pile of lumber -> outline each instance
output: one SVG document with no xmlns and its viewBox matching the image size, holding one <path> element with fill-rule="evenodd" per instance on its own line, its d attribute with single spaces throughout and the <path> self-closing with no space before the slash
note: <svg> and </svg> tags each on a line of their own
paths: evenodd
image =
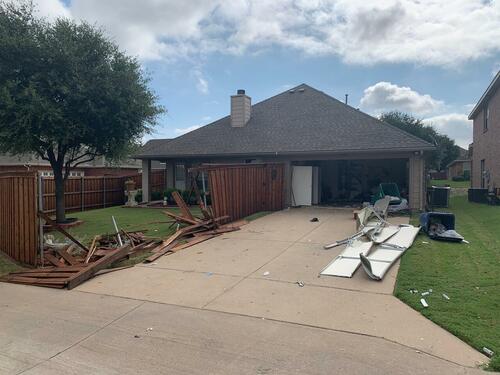
<svg viewBox="0 0 500 375">
<path fill-rule="evenodd" d="M 111 235 L 101 235 L 94 237 L 90 247 L 86 247 L 69 233 L 57 224 L 47 215 L 40 212 L 39 215 L 45 222 L 70 240 L 70 244 L 45 244 L 43 253 L 40 260 L 41 268 L 13 272 L 0 279 L 7 282 L 57 288 L 66 288 L 71 289 L 96 275 L 129 267 L 108 268 L 114 263 L 123 259 L 145 253 L 153 253 L 144 262 L 152 262 L 164 255 L 168 255 L 228 232 L 239 230 L 247 221 L 241 221 L 228 224 L 220 224 L 228 220 L 227 216 L 215 218 L 211 209 L 204 206 L 200 199 L 198 200 L 202 214 L 200 218 L 192 214 L 180 194 L 174 191 L 173 196 L 181 211 L 179 215 L 169 211 L 163 211 L 169 218 L 169 224 L 177 229 L 171 236 L 163 240 L 145 237 L 144 231 L 128 232 L 116 226 L 117 232 Z"/>
<path fill-rule="evenodd" d="M 176 203 L 180 210 L 180 215 L 166 210 L 164 212 L 171 219 L 170 223 L 177 226 L 176 232 L 168 238 L 163 240 L 159 246 L 152 250 L 153 254 L 145 260 L 146 263 L 155 261 L 162 256 L 174 253 L 177 251 L 218 236 L 224 233 L 237 230 L 247 222 L 243 221 L 229 224 L 219 224 L 230 218 L 226 216 L 216 218 L 210 208 L 205 207 L 200 198 L 197 200 L 202 213 L 202 217 L 197 217 L 193 215 L 184 201 L 178 192 L 174 191 L 172 195 Z"/>
</svg>

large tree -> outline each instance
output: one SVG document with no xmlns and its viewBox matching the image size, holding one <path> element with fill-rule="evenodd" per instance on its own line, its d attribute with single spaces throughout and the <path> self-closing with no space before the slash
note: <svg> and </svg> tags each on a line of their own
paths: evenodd
<svg viewBox="0 0 500 375">
<path fill-rule="evenodd" d="M 428 168 L 439 170 L 443 170 L 450 162 L 458 158 L 460 154 L 460 148 L 456 145 L 454 141 L 447 136 L 438 132 L 430 125 L 424 124 L 422 120 L 405 113 L 396 111 L 384 113 L 380 116 L 381 120 L 389 124 L 401 129 L 422 139 L 436 146 L 436 150 L 428 153 L 426 157 L 426 164 Z"/>
<path fill-rule="evenodd" d="M 137 59 L 126 55 L 99 28 L 84 22 L 77 23 L 71 20 L 61 18 L 51 22 L 38 17 L 31 1 L 23 1 L 17 5 L 0 0 L 0 152 L 15 154 L 34 154 L 50 163 L 54 173 L 56 201 L 56 222 L 65 222 L 64 184 L 72 168 L 102 155 L 109 160 L 117 160 L 127 154 L 156 123 L 157 117 L 165 110 L 158 103 L 158 98 L 149 88 L 149 78 L 143 71 Z"/>
</svg>

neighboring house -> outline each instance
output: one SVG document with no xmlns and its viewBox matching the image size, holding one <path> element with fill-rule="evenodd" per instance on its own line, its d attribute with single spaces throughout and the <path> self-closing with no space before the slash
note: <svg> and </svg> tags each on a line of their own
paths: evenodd
<svg viewBox="0 0 500 375">
<path fill-rule="evenodd" d="M 349 106 L 326 94 L 307 85 L 303 84 L 253 105 L 243 89 L 230 97 L 230 115 L 174 139 L 149 141 L 136 157 L 143 161 L 143 198 L 149 200 L 148 175 L 152 161 L 161 161 L 165 163 L 168 187 L 187 188 L 187 168 L 203 163 L 244 163 L 277 162 L 285 165 L 285 205 L 312 204 L 337 204 L 368 201 L 382 182 L 396 182 L 409 198 L 410 208 L 424 209 L 425 184 L 423 152 L 434 149 L 431 144 Z"/>
<path fill-rule="evenodd" d="M 447 165 L 447 175 L 448 179 L 452 179 L 455 177 L 460 177 L 464 176 L 464 172 L 470 172 L 471 170 L 471 160 L 469 159 L 456 159 Z"/>
<path fill-rule="evenodd" d="M 129 160 L 119 165 L 113 165 L 108 163 L 102 156 L 90 162 L 79 165 L 70 172 L 70 177 L 99 176 L 120 176 L 139 173 L 142 167 L 141 163 L 136 160 Z M 52 177 L 53 173 L 49 162 L 38 158 L 32 155 L 27 155 L 19 156 L 2 154 L 0 157 L 0 172 L 7 171 L 39 171 L 44 177 Z"/>
<path fill-rule="evenodd" d="M 463 177 L 465 172 L 470 174 L 471 168 L 471 159 L 469 155 L 469 150 L 459 147 L 460 151 L 459 157 L 455 160 L 449 163 L 446 168 L 447 178 L 452 179 L 455 177 Z"/>
<path fill-rule="evenodd" d="M 468 119 L 473 120 L 473 135 L 472 160 L 472 188 L 485 188 L 492 189 L 500 187 L 500 80 L 500 70 L 494 78 L 470 114 Z"/>
</svg>

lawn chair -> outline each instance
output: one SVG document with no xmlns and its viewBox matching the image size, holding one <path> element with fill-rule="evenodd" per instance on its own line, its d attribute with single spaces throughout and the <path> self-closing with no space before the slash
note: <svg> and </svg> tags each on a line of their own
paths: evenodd
<svg viewBox="0 0 500 375">
<path fill-rule="evenodd" d="M 374 196 L 372 200 L 373 204 L 378 200 L 385 198 L 386 196 L 390 196 L 391 198 L 389 205 L 398 205 L 402 203 L 402 199 L 397 183 L 381 183 L 379 186 L 379 190 Z"/>
</svg>

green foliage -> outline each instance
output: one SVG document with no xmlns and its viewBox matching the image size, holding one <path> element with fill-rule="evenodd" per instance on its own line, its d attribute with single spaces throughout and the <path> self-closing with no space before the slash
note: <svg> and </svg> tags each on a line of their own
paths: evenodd
<svg viewBox="0 0 500 375">
<path fill-rule="evenodd" d="M 124 54 L 112 40 L 105 36 L 102 30 L 85 22 L 77 22 L 67 19 L 58 19 L 53 22 L 38 18 L 31 2 L 27 1 L 14 2 L 0 0 L 0 105 L 0 152 L 15 154 L 33 154 L 51 163 L 56 181 L 56 199 L 64 187 L 59 181 L 68 176 L 71 168 L 100 156 L 104 156 L 109 160 L 121 159 L 135 149 L 145 133 L 150 132 L 164 108 L 157 103 L 158 99 L 148 86 L 150 79 L 144 73 L 137 59 Z"/>
<path fill-rule="evenodd" d="M 11 272 L 18 271 L 22 269 L 22 267 L 17 264 L 7 257 L 0 252 L 0 277 L 7 274 Z"/>
<path fill-rule="evenodd" d="M 175 204 L 175 200 L 173 199 L 172 194 L 175 190 L 176 191 L 180 193 L 181 193 L 181 191 L 180 189 L 172 188 L 167 188 L 163 193 L 163 197 L 166 197 L 169 204 Z"/>
<path fill-rule="evenodd" d="M 154 201 L 163 200 L 164 195 L 160 192 L 154 191 L 155 192 L 151 192 L 151 200 Z"/>
<path fill-rule="evenodd" d="M 468 202 L 466 195 L 450 198 L 450 207 L 443 210 L 453 212 L 456 217 L 456 230 L 468 240 L 470 244 L 449 243 L 429 240 L 423 233 L 417 237 L 412 247 L 402 257 L 395 290 L 395 295 L 428 318 L 451 332 L 480 351 L 485 346 L 497 353 L 490 364 L 490 369 L 500 371 L 500 294 L 498 290 L 500 283 L 500 233 L 497 228 L 500 217 L 500 207 Z M 411 294 L 408 289 L 415 289 L 422 291 L 433 289 L 432 293 L 426 297 L 430 307 L 424 309 L 420 303 L 421 294 Z M 442 293 L 448 294 L 450 301 L 443 298 Z"/>
<path fill-rule="evenodd" d="M 394 111 L 393 112 L 383 113 L 380 117 L 381 120 L 389 124 L 420 138 L 436 146 L 436 150 L 427 153 L 426 158 L 426 166 L 431 169 L 442 170 L 451 162 L 459 157 L 460 153 L 460 148 L 456 145 L 454 141 L 447 136 L 439 133 L 430 125 L 425 125 L 422 120 L 405 113 Z"/>
<path fill-rule="evenodd" d="M 463 173 L 464 182 L 465 181 L 470 181 L 471 176 L 470 171 L 471 170 L 465 170 Z"/>
</svg>

